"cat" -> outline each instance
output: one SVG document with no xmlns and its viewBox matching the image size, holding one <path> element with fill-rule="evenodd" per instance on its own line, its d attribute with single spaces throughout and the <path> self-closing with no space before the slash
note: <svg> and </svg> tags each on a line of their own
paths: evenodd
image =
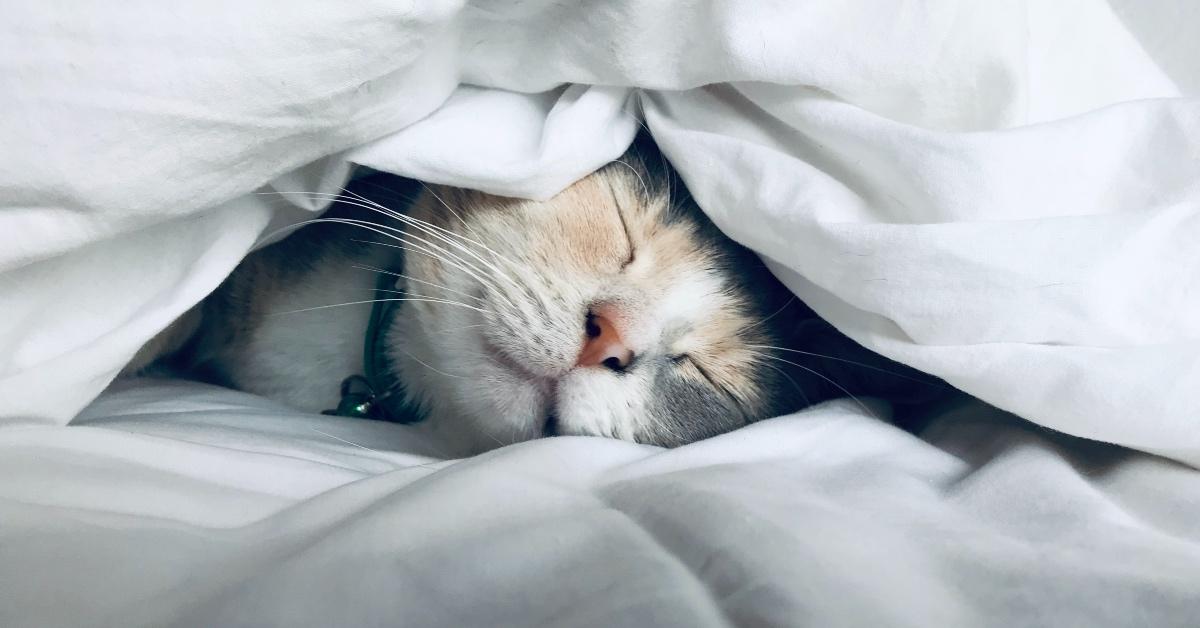
<svg viewBox="0 0 1200 628">
<path fill-rule="evenodd" d="M 143 373 L 147 366 L 260 394 L 301 409 L 420 423 L 450 450 L 464 455 L 543 436 L 596 435 L 670 447 L 685 444 L 836 396 L 867 394 L 906 396 L 930 379 L 870 352 L 837 333 L 777 282 L 759 258 L 721 233 L 705 216 L 651 140 L 642 135 L 624 155 L 545 201 L 520 200 L 374 173 L 353 181 L 321 219 L 248 256 L 216 291 L 143 348 L 128 370 Z"/>
</svg>

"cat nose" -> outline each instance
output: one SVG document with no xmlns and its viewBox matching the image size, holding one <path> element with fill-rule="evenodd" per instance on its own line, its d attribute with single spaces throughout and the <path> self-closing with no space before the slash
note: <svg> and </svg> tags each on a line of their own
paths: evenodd
<svg viewBox="0 0 1200 628">
<path fill-rule="evenodd" d="M 634 353 L 625 343 L 612 320 L 601 313 L 589 313 L 585 325 L 587 337 L 582 350 L 575 365 L 582 367 L 604 366 L 614 371 L 623 371 L 633 361 Z"/>
</svg>

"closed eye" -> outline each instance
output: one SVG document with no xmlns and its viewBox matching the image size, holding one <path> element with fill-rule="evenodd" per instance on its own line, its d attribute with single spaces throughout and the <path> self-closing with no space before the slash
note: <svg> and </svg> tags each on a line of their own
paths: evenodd
<svg viewBox="0 0 1200 628">
<path fill-rule="evenodd" d="M 679 366 L 689 365 L 696 370 L 717 393 L 725 397 L 731 403 L 731 407 L 735 408 L 740 412 L 744 412 L 741 405 L 736 396 L 731 393 L 727 388 L 717 383 L 706 369 L 687 353 L 670 356 L 672 363 Z"/>
<path fill-rule="evenodd" d="M 677 365 L 689 365 L 693 368 L 712 386 L 719 391 L 723 391 L 721 387 L 717 384 L 706 370 L 689 354 L 685 353 L 671 356 L 670 360 Z"/>
</svg>

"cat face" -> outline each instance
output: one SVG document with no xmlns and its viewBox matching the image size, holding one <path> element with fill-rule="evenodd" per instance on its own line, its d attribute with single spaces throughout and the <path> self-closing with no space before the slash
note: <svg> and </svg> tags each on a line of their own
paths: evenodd
<svg viewBox="0 0 1200 628">
<path fill-rule="evenodd" d="M 475 451 L 545 435 L 597 435 L 671 447 L 714 435 L 799 406 L 803 393 L 769 357 L 788 317 L 772 317 L 786 301 L 784 292 L 753 254 L 724 237 L 684 193 L 661 161 L 632 152 L 544 202 L 509 199 L 466 190 L 432 186 L 410 207 L 406 234 L 404 274 L 397 286 L 408 298 L 388 334 L 389 355 L 410 403 L 422 408 L 431 427 L 464 450 Z"/>
</svg>

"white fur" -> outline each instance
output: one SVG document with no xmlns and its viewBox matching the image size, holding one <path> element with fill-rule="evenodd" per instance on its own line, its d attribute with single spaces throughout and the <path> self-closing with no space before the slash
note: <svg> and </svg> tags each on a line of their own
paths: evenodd
<svg viewBox="0 0 1200 628">
<path fill-rule="evenodd" d="M 413 303 L 397 322 L 397 342 L 392 354 L 401 366 L 402 377 L 430 413 L 431 427 L 457 450 L 476 451 L 539 436 L 549 410 L 555 412 L 560 433 L 605 436 L 633 440 L 642 422 L 650 420 L 646 408 L 653 384 L 635 370 L 620 375 L 602 368 L 573 368 L 584 341 L 582 313 L 590 302 L 617 297 L 623 304 L 623 332 L 633 351 L 644 360 L 688 350 L 686 335 L 667 336 L 668 329 L 686 328 L 699 317 L 709 316 L 719 304 L 720 277 L 700 269 L 677 272 L 662 290 L 648 295 L 630 276 L 615 275 L 603 281 L 562 268 L 537 268 L 545 281 L 525 283 L 539 285 L 547 302 L 556 297 L 567 303 L 561 316 L 550 316 L 550 320 L 520 316 L 517 325 L 560 342 L 550 347 L 524 347 L 505 337 L 495 338 L 496 326 L 485 314 L 453 305 Z M 443 266 L 445 287 L 469 294 L 483 293 L 481 282 L 466 272 Z M 503 346 L 520 363 L 517 371 L 488 357 L 487 344 Z M 517 258 L 526 243 L 512 237 L 504 254 Z M 530 357 L 543 348 L 551 349 L 553 360 Z M 502 311 L 498 298 L 490 298 L 484 308 Z"/>
<path fill-rule="evenodd" d="M 265 306 L 266 316 L 245 344 L 239 347 L 228 366 L 232 375 L 243 389 L 274 398 L 285 400 L 291 405 L 314 412 L 335 408 L 340 398 L 340 383 L 346 376 L 363 371 L 362 348 L 372 304 L 368 303 L 335 307 L 323 306 L 372 300 L 376 274 L 346 264 L 327 264 L 319 267 L 306 277 L 303 284 L 271 293 Z M 318 307 L 323 309 L 295 311 Z"/>
</svg>

